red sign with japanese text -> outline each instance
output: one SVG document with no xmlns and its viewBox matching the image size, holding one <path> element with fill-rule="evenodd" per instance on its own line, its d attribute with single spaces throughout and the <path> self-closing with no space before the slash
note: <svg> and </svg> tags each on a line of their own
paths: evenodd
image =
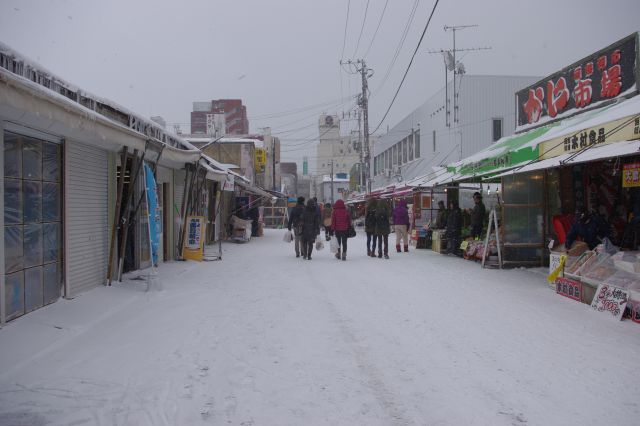
<svg viewBox="0 0 640 426">
<path fill-rule="evenodd" d="M 564 277 L 558 277 L 555 282 L 556 286 L 556 293 L 577 301 L 581 301 L 582 293 L 582 283 L 577 281 L 572 280 Z"/>
<path fill-rule="evenodd" d="M 640 163 L 631 163 L 623 165 L 622 182 L 622 187 L 636 187 L 640 186 Z"/>
<path fill-rule="evenodd" d="M 554 74 L 516 93 L 517 110 L 518 114 L 517 121 L 518 127 L 535 125 L 553 121 L 556 117 L 570 115 L 592 107 L 596 107 L 598 103 L 618 97 L 634 87 L 638 88 L 636 70 L 637 32 L 606 48 L 573 64 Z"/>
</svg>

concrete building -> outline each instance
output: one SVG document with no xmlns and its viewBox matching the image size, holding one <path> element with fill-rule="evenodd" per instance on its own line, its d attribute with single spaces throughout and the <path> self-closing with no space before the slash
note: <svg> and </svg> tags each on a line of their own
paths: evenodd
<svg viewBox="0 0 640 426">
<path fill-rule="evenodd" d="M 224 135 L 244 135 L 249 134 L 249 124 L 247 116 L 246 106 L 242 105 L 242 100 L 238 99 L 221 99 L 208 102 L 194 102 L 191 117 L 191 134 Z"/>
<path fill-rule="evenodd" d="M 453 103 L 453 85 L 452 81 L 374 142 L 372 148 L 372 189 L 384 187 L 430 173 L 437 167 L 457 161 L 483 149 L 504 136 L 512 134 L 515 129 L 514 93 L 538 80 L 540 77 L 506 76 L 481 76 L 465 75 L 458 87 L 458 96 L 455 111 Z"/>
</svg>

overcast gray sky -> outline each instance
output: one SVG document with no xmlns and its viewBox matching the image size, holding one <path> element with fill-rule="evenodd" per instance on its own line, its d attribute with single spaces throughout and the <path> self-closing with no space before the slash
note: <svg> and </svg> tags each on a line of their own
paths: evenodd
<svg viewBox="0 0 640 426">
<path fill-rule="evenodd" d="M 179 0 L 1 0 L 0 5 L 0 40 L 68 81 L 88 91 L 112 100 L 144 116 L 162 115 L 168 123 L 180 123 L 186 132 L 193 101 L 240 97 L 247 108 L 252 132 L 268 126 L 283 139 L 283 159 L 299 159 L 303 154 L 314 155 L 305 141 L 316 136 L 318 115 L 323 112 L 341 114 L 353 108 L 353 100 L 338 101 L 360 91 L 360 77 L 341 69 L 339 59 L 364 59 L 375 74 L 370 80 L 370 130 L 378 126 L 399 84 L 434 5 L 435 0 Z M 398 98 L 381 128 L 394 125 L 443 86 L 443 63 L 441 55 L 427 53 L 430 49 L 451 48 L 452 34 L 443 30 L 444 25 L 479 25 L 456 33 L 457 48 L 489 47 L 493 49 L 460 53 L 468 74 L 501 75 L 547 75 L 639 29 L 640 1 L 634 0 L 482 0 L 441 0 Z M 392 62 L 409 21 L 410 25 L 396 60 Z"/>
</svg>

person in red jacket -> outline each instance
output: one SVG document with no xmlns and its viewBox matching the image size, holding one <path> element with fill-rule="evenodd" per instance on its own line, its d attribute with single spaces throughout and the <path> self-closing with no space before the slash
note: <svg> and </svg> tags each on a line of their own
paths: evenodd
<svg viewBox="0 0 640 426">
<path fill-rule="evenodd" d="M 335 256 L 338 259 L 346 260 L 347 247 L 348 231 L 349 227 L 351 224 L 351 217 L 346 208 L 343 200 L 339 199 L 335 203 L 333 207 L 331 222 L 333 231 L 334 231 L 338 244 L 338 250 Z"/>
</svg>

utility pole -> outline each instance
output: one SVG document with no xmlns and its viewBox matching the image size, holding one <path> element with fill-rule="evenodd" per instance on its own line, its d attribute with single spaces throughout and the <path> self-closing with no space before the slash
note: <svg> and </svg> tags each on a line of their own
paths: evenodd
<svg viewBox="0 0 640 426">
<path fill-rule="evenodd" d="M 365 192 L 370 194 L 371 190 L 370 161 L 369 128 L 368 123 L 368 78 L 373 77 L 373 70 L 367 67 L 364 59 L 359 59 L 354 62 L 350 60 L 343 62 L 341 59 L 340 64 L 342 65 L 346 64 L 355 66 L 355 72 L 360 73 L 362 82 L 362 93 L 359 99 L 359 105 L 362 110 L 363 124 L 364 142 L 362 147 L 364 160 L 363 168 L 365 179 Z"/>
<path fill-rule="evenodd" d="M 335 160 L 331 159 L 331 203 L 333 207 L 334 201 L 334 161 Z"/>
</svg>

